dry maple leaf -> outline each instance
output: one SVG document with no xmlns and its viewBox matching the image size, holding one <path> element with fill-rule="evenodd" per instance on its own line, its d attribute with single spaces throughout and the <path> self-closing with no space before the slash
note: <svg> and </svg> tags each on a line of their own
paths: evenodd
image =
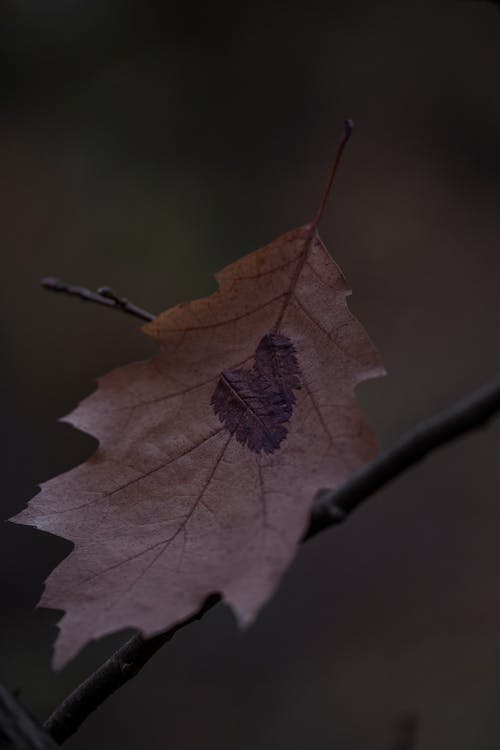
<svg viewBox="0 0 500 750">
<path fill-rule="evenodd" d="M 354 387 L 362 381 L 384 373 L 380 361 L 362 326 L 347 310 L 345 280 L 319 238 L 317 227 L 349 130 L 347 126 L 319 212 L 311 224 L 286 233 L 262 249 L 243 257 L 216 275 L 220 288 L 212 296 L 170 308 L 142 329 L 160 344 L 160 353 L 149 362 L 140 362 L 112 371 L 99 380 L 98 389 L 64 420 L 99 438 L 99 449 L 86 463 L 45 483 L 28 508 L 14 519 L 73 541 L 75 548 L 48 578 L 41 606 L 65 610 L 55 651 L 55 667 L 63 666 L 89 640 L 132 625 L 149 637 L 196 613 L 210 593 L 218 592 L 233 609 L 240 623 L 249 623 L 276 588 L 307 525 L 313 498 L 319 487 L 336 487 L 376 453 L 375 440 L 355 401 Z"/>
</svg>

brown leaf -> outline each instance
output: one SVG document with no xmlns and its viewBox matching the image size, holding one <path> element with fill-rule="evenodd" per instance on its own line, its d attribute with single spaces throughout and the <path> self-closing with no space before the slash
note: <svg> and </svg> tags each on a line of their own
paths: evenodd
<svg viewBox="0 0 500 750">
<path fill-rule="evenodd" d="M 99 438 L 100 448 L 86 463 L 49 481 L 16 520 L 72 540 L 76 548 L 50 575 L 40 604 L 65 611 L 56 647 L 55 666 L 60 667 L 91 639 L 131 625 L 150 636 L 195 613 L 209 594 L 219 591 L 243 625 L 251 622 L 274 590 L 293 557 L 308 520 L 314 494 L 319 488 L 339 485 L 375 454 L 375 441 L 354 399 L 354 388 L 361 381 L 384 373 L 380 361 L 361 325 L 347 310 L 345 280 L 319 238 L 316 225 L 321 211 L 314 223 L 289 232 L 265 247 L 242 258 L 216 275 L 220 287 L 214 295 L 166 310 L 142 329 L 162 347 L 156 358 L 117 369 L 100 379 L 97 391 L 83 402 L 65 421 Z"/>
</svg>

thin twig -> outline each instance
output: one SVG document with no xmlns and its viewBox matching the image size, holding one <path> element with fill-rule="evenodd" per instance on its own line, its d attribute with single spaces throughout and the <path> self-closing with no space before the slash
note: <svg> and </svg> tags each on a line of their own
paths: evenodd
<svg viewBox="0 0 500 750">
<path fill-rule="evenodd" d="M 311 515 L 311 522 L 304 537 L 304 541 L 330 526 L 343 522 L 358 506 L 379 489 L 425 457 L 428 453 L 473 429 L 484 426 L 500 409 L 500 378 L 491 384 L 477 391 L 451 408 L 418 425 L 401 438 L 393 447 L 383 453 L 363 470 L 337 490 L 319 492 Z M 56 708 L 45 724 L 45 729 L 60 743 L 73 734 L 88 716 L 123 684 L 136 674 L 161 646 L 172 638 L 178 630 L 201 617 L 218 602 L 216 597 L 211 597 L 197 614 L 154 638 L 146 639 L 137 634 L 120 648 L 100 667 L 68 696 L 60 706 Z"/>
<path fill-rule="evenodd" d="M 57 746 L 49 734 L 42 730 L 4 685 L 0 684 L 0 747 L 4 750 L 55 750 Z"/>
<path fill-rule="evenodd" d="M 71 296 L 77 297 L 82 300 L 92 302 L 106 307 L 124 312 L 146 321 L 151 321 L 157 316 L 135 305 L 125 298 L 117 295 L 110 287 L 104 286 L 99 288 L 94 292 L 84 287 L 71 285 L 52 277 L 47 277 L 41 280 L 42 287 L 51 291 L 64 293 Z"/>
</svg>

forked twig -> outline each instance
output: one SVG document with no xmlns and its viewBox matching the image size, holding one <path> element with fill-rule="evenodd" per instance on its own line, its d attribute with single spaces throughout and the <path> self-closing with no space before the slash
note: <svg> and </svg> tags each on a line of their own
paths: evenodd
<svg viewBox="0 0 500 750">
<path fill-rule="evenodd" d="M 430 452 L 472 430 L 484 426 L 500 409 L 500 378 L 446 410 L 418 425 L 400 438 L 394 446 L 384 452 L 364 469 L 335 491 L 324 491 L 318 494 L 311 516 L 311 521 L 303 541 L 331 526 L 341 523 L 371 495 L 422 459 Z M 88 716 L 113 693 L 135 675 L 153 655 L 183 627 L 199 619 L 218 602 L 219 597 L 214 596 L 209 598 L 197 614 L 154 638 L 145 639 L 139 634 L 134 636 L 120 648 L 100 667 L 72 692 L 52 714 L 44 725 L 45 730 L 60 744 L 75 732 Z"/>
<path fill-rule="evenodd" d="M 106 307 L 127 313 L 143 320 L 149 321 L 153 320 L 156 316 L 132 303 L 126 298 L 118 296 L 110 287 L 104 286 L 98 288 L 95 292 L 84 287 L 68 284 L 56 278 L 51 277 L 47 277 L 41 280 L 42 287 L 51 291 L 59 292 L 76 297 L 84 301 L 92 302 Z"/>
</svg>

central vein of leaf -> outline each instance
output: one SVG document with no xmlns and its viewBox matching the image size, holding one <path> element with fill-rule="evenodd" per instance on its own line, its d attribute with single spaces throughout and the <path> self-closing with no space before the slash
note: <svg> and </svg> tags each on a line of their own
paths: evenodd
<svg viewBox="0 0 500 750">
<path fill-rule="evenodd" d="M 292 278 L 288 289 L 285 294 L 283 303 L 276 321 L 272 329 L 273 333 L 280 333 L 282 323 L 291 299 L 294 293 L 296 288 L 305 264 L 309 256 L 311 246 L 317 232 L 316 223 L 311 224 L 307 235 L 304 241 L 304 247 L 299 257 L 299 262 Z"/>
<path fill-rule="evenodd" d="M 269 430 L 261 417 L 254 410 L 250 405 L 238 392 L 231 384 L 227 378 L 224 373 L 221 373 L 221 379 L 224 384 L 228 389 L 235 399 L 242 405 L 244 409 L 249 411 L 256 420 L 261 424 L 263 429 L 268 437 L 270 436 Z"/>
</svg>

